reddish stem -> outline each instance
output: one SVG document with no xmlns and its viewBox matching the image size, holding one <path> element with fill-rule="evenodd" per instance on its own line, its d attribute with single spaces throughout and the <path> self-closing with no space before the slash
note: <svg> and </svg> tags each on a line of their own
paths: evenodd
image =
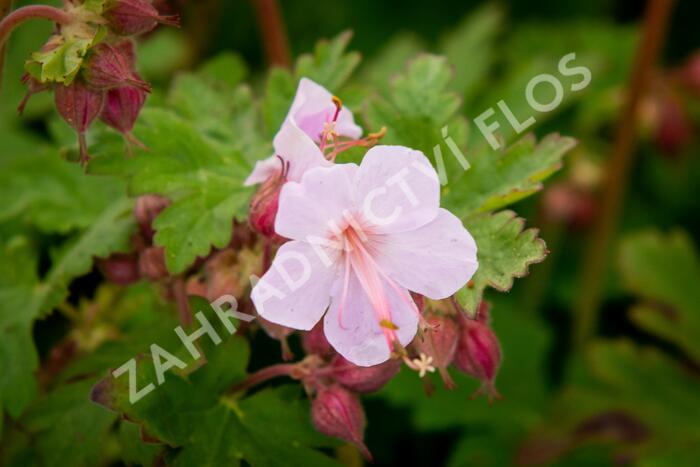
<svg viewBox="0 0 700 467">
<path fill-rule="evenodd" d="M 638 118 L 638 110 L 641 99 L 649 84 L 663 42 L 674 0 L 650 0 L 645 15 L 642 38 L 639 44 L 629 83 L 628 90 L 619 118 L 612 151 L 606 170 L 606 178 L 603 185 L 601 201 L 601 212 L 598 222 L 595 226 L 589 250 L 584 263 L 580 293 L 575 313 L 575 341 L 578 346 L 584 344 L 595 330 L 597 322 L 597 316 L 610 246 L 622 205 L 623 198 L 628 182 L 634 154 L 634 141 Z"/>
<path fill-rule="evenodd" d="M 273 65 L 277 65 L 287 68 L 291 68 L 291 57 L 285 27 L 277 0 L 253 0 L 256 11 L 261 32 L 266 55 L 269 63 Z"/>
<path fill-rule="evenodd" d="M 189 326 L 192 322 L 192 313 L 186 291 L 185 282 L 182 276 L 177 276 L 172 283 L 172 291 L 176 301 L 180 323 L 184 326 Z"/>
<path fill-rule="evenodd" d="M 290 376 L 297 366 L 297 363 L 284 363 L 282 364 L 277 364 L 269 366 L 249 375 L 244 381 L 232 387 L 230 392 L 234 393 L 251 388 L 266 381 L 277 377 L 286 376 Z"/>
<path fill-rule="evenodd" d="M 0 47 L 2 47 L 12 31 L 19 25 L 25 21 L 32 19 L 46 19 L 61 24 L 65 24 L 70 22 L 72 18 L 70 15 L 61 9 L 45 5 L 29 5 L 13 11 L 0 21 Z"/>
</svg>

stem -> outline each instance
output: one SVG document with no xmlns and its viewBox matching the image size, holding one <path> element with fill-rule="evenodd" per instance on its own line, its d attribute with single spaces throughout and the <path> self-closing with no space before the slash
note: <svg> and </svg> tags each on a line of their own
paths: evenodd
<svg viewBox="0 0 700 467">
<path fill-rule="evenodd" d="M 246 390 L 273 378 L 284 376 L 290 376 L 293 371 L 297 367 L 297 363 L 283 363 L 281 364 L 275 364 L 257 371 L 251 374 L 242 382 L 232 387 L 229 392 L 233 393 Z"/>
<path fill-rule="evenodd" d="M 0 0 L 0 20 L 2 20 L 5 16 L 12 8 L 13 0 Z M 0 91 L 2 87 L 3 78 L 2 80 L 4 65 L 6 48 L 5 44 L 1 44 L 0 47 Z"/>
<path fill-rule="evenodd" d="M 277 0 L 252 0 L 256 10 L 258 21 L 261 31 L 263 43 L 268 62 L 272 65 L 277 65 L 287 68 L 291 68 L 291 59 L 286 31 L 280 10 L 279 5 Z"/>
<path fill-rule="evenodd" d="M 70 22 L 72 18 L 69 14 L 62 10 L 57 8 L 45 5 L 30 5 L 18 9 L 12 12 L 0 21 L 0 47 L 2 47 L 12 31 L 19 25 L 25 21 L 32 19 L 46 19 L 61 24 L 65 24 Z"/>
<path fill-rule="evenodd" d="M 650 0 L 646 9 L 642 35 L 630 78 L 628 91 L 619 118 L 612 150 L 602 188 L 601 214 L 595 227 L 583 268 L 580 288 L 581 292 L 575 311 L 574 341 L 577 346 L 582 346 L 590 337 L 596 328 L 603 283 L 611 240 L 617 225 L 617 219 L 621 211 L 623 198 L 627 188 L 633 157 L 635 131 L 637 126 L 639 102 L 649 83 L 663 42 L 674 0 Z"/>
<path fill-rule="evenodd" d="M 182 276 L 178 276 L 173 280 L 172 287 L 172 291 L 176 301 L 180 323 L 184 326 L 189 326 L 192 322 L 192 314 L 186 291 L 184 280 Z"/>
</svg>

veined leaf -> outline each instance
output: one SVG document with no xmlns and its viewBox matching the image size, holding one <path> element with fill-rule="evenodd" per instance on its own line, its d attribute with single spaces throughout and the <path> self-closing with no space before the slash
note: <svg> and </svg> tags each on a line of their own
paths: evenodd
<svg viewBox="0 0 700 467">
<path fill-rule="evenodd" d="M 330 40 L 322 40 L 318 42 L 313 53 L 301 55 L 296 62 L 295 73 L 297 81 L 303 77 L 307 77 L 333 91 L 339 89 L 349 77 L 360 62 L 362 56 L 357 52 L 345 52 L 352 37 L 351 31 L 345 31 Z"/>
<path fill-rule="evenodd" d="M 444 54 L 455 69 L 455 77 L 450 87 L 464 96 L 467 101 L 471 100 L 477 90 L 477 86 L 483 82 L 495 57 L 494 49 L 496 36 L 500 29 L 503 21 L 503 13 L 500 7 L 490 3 L 464 18 L 458 27 L 443 38 L 440 47 L 440 52 Z"/>
<path fill-rule="evenodd" d="M 485 149 L 485 142 L 479 152 L 467 155 L 471 168 L 455 181 L 450 183 L 445 192 L 443 203 L 457 215 L 469 216 L 482 212 L 491 211 L 505 207 L 531 195 L 542 189 L 541 182 L 561 167 L 561 160 L 565 154 L 573 148 L 576 143 L 574 139 L 551 134 L 537 143 L 533 135 L 528 135 L 500 153 Z"/>
<path fill-rule="evenodd" d="M 677 344 L 695 360 L 700 362 L 700 290 L 697 286 L 700 281 L 700 260 L 691 239 L 684 232 L 676 231 L 663 236 L 660 232 L 648 231 L 627 236 L 623 241 L 620 253 L 620 265 L 624 282 L 629 290 L 649 301 L 651 305 L 665 305 L 671 308 L 665 311 L 645 304 L 632 309 L 632 317 L 635 322 L 649 332 L 654 333 Z"/>
<path fill-rule="evenodd" d="M 223 390 L 244 377 L 249 353 L 245 339 L 233 337 L 206 351 L 207 363 L 194 371 L 186 379 L 170 372 L 165 374 L 165 381 L 142 399 L 132 404 L 129 400 L 128 380 L 125 376 L 115 379 L 109 376 L 96 385 L 92 394 L 93 400 L 124 415 L 129 420 L 141 425 L 143 432 L 177 450 L 168 452 L 169 463 L 175 465 L 239 465 L 242 460 L 254 466 L 299 465 L 337 465 L 312 447 L 328 445 L 328 440 L 313 431 L 309 422 L 308 404 L 299 399 L 300 390 L 292 386 L 263 390 L 252 396 L 241 399 L 220 395 Z M 138 365 L 137 377 L 139 389 L 155 381 L 154 367 L 151 361 L 141 360 Z"/>
<path fill-rule="evenodd" d="M 0 198 L 5 201 L 0 207 L 0 222 L 18 219 L 24 224 L 35 226 L 45 232 L 69 233 L 72 229 L 83 229 L 91 225 L 110 204 L 124 192 L 125 184 L 118 179 L 103 177 L 86 177 L 82 168 L 77 165 L 58 158 L 54 152 L 45 150 L 33 155 L 20 154 L 16 157 L 0 160 Z"/>
<path fill-rule="evenodd" d="M 477 245 L 477 258 L 479 262 L 479 266 L 475 274 L 468 284 L 457 293 L 458 300 L 470 314 L 475 313 L 486 287 L 491 287 L 503 292 L 510 290 L 513 284 L 513 279 L 527 274 L 529 265 L 543 261 L 547 253 L 544 241 L 538 237 L 538 231 L 534 229 L 523 230 L 525 221 L 511 211 L 504 211 L 493 214 L 486 214 L 466 219 L 465 225 L 474 238 Z"/>
<path fill-rule="evenodd" d="M 155 242 L 165 248 L 167 268 L 173 273 L 183 272 L 199 256 L 205 256 L 212 247 L 223 247 L 230 241 L 234 217 L 244 213 L 251 190 L 242 184 L 252 166 L 239 150 L 201 134 L 189 121 L 168 110 L 149 108 L 143 110 L 134 134 L 150 149 L 126 160 L 118 148 L 107 156 L 96 158 L 91 169 L 98 171 L 116 172 L 122 170 L 130 176 L 129 190 L 133 195 L 158 194 L 173 200 L 173 204 L 157 217 L 154 224 L 156 231 Z"/>
<path fill-rule="evenodd" d="M 70 282 L 74 279 L 90 271 L 95 257 L 108 257 L 111 253 L 126 250 L 134 226 L 131 201 L 121 197 L 97 218 L 91 226 L 67 241 L 53 256 L 51 266 L 45 277 L 38 278 L 36 258 L 32 256 L 27 241 L 22 239 L 13 239 L 5 246 L 7 257 L 0 286 L 0 324 L 2 331 L 0 350 L 0 359 L 3 363 L 0 391 L 5 409 L 14 417 L 18 416 L 36 395 L 36 383 L 33 374 L 39 364 L 31 333 L 33 322 L 65 300 Z"/>
</svg>

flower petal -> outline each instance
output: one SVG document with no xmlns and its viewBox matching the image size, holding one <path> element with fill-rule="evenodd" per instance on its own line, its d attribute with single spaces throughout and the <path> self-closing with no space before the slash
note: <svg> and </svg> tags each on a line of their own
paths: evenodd
<svg viewBox="0 0 700 467">
<path fill-rule="evenodd" d="M 312 242 L 310 237 L 319 238 L 328 238 L 334 233 L 333 228 L 342 224 L 344 213 L 352 211 L 354 193 L 353 180 L 358 166 L 354 164 L 337 164 L 330 167 L 315 168 L 306 172 L 299 183 L 290 182 L 285 184 L 280 192 L 279 205 L 275 223 L 275 230 L 277 234 L 287 238 Z"/>
<path fill-rule="evenodd" d="M 351 272 L 346 295 L 342 293 L 342 280 L 338 280 L 335 284 L 330 308 L 324 319 L 324 332 L 327 339 L 334 349 L 346 359 L 358 366 L 372 366 L 390 359 L 391 351 L 368 297 L 355 274 Z M 418 317 L 416 310 L 412 306 L 412 300 L 406 290 L 399 287 L 393 288 L 382 279 L 391 315 L 391 321 L 398 327 L 396 334 L 401 345 L 406 346 L 412 341 L 417 331 Z"/>
<path fill-rule="evenodd" d="M 333 165 L 330 161 L 326 160 L 318 146 L 292 121 L 286 121 L 281 128 L 275 137 L 273 143 L 275 154 L 281 157 L 285 163 L 289 163 L 289 170 L 287 176 L 287 180 L 292 181 L 299 181 L 307 170 L 313 168 Z"/>
<path fill-rule="evenodd" d="M 266 159 L 256 162 L 253 170 L 244 183 L 245 186 L 250 186 L 264 182 L 277 173 L 282 169 L 281 161 L 275 156 L 271 156 Z"/>
<path fill-rule="evenodd" d="M 315 141 L 318 142 L 323 131 L 325 123 L 330 122 L 335 114 L 336 107 L 332 99 L 332 94 L 322 86 L 307 78 L 302 78 L 298 86 L 295 97 L 286 120 L 293 119 L 299 128 Z M 336 122 L 336 130 L 340 135 L 356 139 L 360 137 L 363 130 L 355 124 L 353 114 L 343 106 Z"/>
<path fill-rule="evenodd" d="M 271 267 L 256 284 L 251 293 L 251 298 L 259 315 L 268 321 L 295 329 L 310 330 L 319 320 L 328 307 L 330 300 L 330 292 L 336 279 L 336 269 L 332 260 L 329 267 L 313 247 L 302 242 L 291 241 L 281 246 L 276 255 Z M 329 251 L 325 253 L 332 259 L 335 252 Z"/>
<path fill-rule="evenodd" d="M 374 225 L 377 232 L 399 232 L 414 229 L 426 224 L 437 216 L 439 205 L 440 187 L 437 174 L 426 157 L 421 152 L 402 146 L 375 146 L 366 153 L 356 177 L 357 193 L 356 203 L 369 223 Z"/>
<path fill-rule="evenodd" d="M 374 240 L 374 259 L 385 274 L 402 286 L 433 299 L 442 299 L 450 296 L 466 284 L 478 268 L 477 247 L 474 240 L 458 218 L 445 209 L 440 209 L 437 217 L 429 223 L 415 230 L 378 236 Z"/>
</svg>

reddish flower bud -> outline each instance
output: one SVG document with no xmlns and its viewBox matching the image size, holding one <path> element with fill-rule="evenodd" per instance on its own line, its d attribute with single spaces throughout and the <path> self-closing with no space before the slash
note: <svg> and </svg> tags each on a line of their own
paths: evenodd
<svg viewBox="0 0 700 467">
<path fill-rule="evenodd" d="M 457 386 L 449 375 L 447 368 L 454 358 L 460 333 L 459 324 L 451 317 L 449 316 L 432 313 L 425 316 L 428 326 L 425 332 L 413 341 L 413 345 L 416 349 L 418 353 L 423 353 L 433 358 L 432 364 L 438 369 L 442 378 L 446 388 L 453 389 Z"/>
<path fill-rule="evenodd" d="M 251 202 L 249 219 L 251 227 L 257 232 L 266 237 L 273 238 L 277 237 L 274 227 L 278 207 L 280 190 L 282 185 L 279 181 L 271 179 L 263 184 L 253 197 Z"/>
<path fill-rule="evenodd" d="M 304 333 L 302 337 L 302 345 L 306 354 L 315 354 L 325 358 L 331 357 L 335 352 L 331 345 L 327 342 L 323 328 L 323 323 L 321 319 L 310 331 Z"/>
<path fill-rule="evenodd" d="M 474 395 L 486 392 L 490 400 L 501 397 L 494 385 L 501 359 L 501 348 L 497 337 L 487 323 L 479 319 L 470 319 L 460 314 L 460 335 L 453 363 L 456 368 L 482 382 L 482 386 Z"/>
<path fill-rule="evenodd" d="M 139 225 L 141 231 L 148 241 L 151 242 L 155 232 L 152 226 L 152 224 L 155 219 L 170 203 L 169 199 L 156 195 L 145 195 L 137 198 L 134 210 L 134 214 Z"/>
<path fill-rule="evenodd" d="M 119 285 L 129 285 L 139 280 L 139 264 L 138 257 L 133 253 L 116 253 L 107 258 L 98 262 L 100 269 L 106 278 L 112 282 Z"/>
<path fill-rule="evenodd" d="M 289 166 L 278 156 L 281 163 L 281 169 L 276 173 L 268 178 L 260 187 L 251 200 L 249 220 L 253 230 L 268 238 L 275 240 L 281 239 L 275 232 L 274 225 L 278 208 L 280 191 L 286 180 Z"/>
<path fill-rule="evenodd" d="M 81 163 L 86 163 L 89 159 L 85 137 L 85 132 L 101 111 L 104 103 L 104 92 L 92 89 L 87 86 L 80 80 L 76 79 L 69 86 L 59 85 L 55 86 L 55 103 L 57 111 L 66 122 L 79 134 L 80 158 Z"/>
<path fill-rule="evenodd" d="M 682 106 L 678 99 L 673 96 L 669 95 L 662 98 L 660 105 L 660 114 L 655 136 L 656 143 L 663 152 L 670 155 L 678 154 L 690 141 L 693 135 L 693 130 L 692 125 Z"/>
<path fill-rule="evenodd" d="M 543 207 L 544 215 L 551 221 L 565 224 L 574 228 L 580 228 L 588 226 L 595 216 L 596 204 L 590 191 L 584 188 L 578 187 L 574 183 L 565 181 L 553 184 L 545 191 L 543 199 Z"/>
<path fill-rule="evenodd" d="M 100 117 L 107 124 L 121 133 L 129 144 L 134 144 L 143 147 L 143 144 L 138 141 L 131 133 L 140 112 L 145 102 L 146 94 L 143 90 L 130 86 L 125 86 L 107 91 L 105 104 Z"/>
<path fill-rule="evenodd" d="M 22 83 L 27 86 L 27 92 L 26 94 L 18 106 L 17 112 L 22 115 L 30 98 L 34 95 L 44 91 L 50 89 L 50 85 L 45 83 L 40 82 L 27 73 L 22 76 L 21 81 Z"/>
<path fill-rule="evenodd" d="M 124 49 L 107 43 L 100 43 L 91 50 L 91 55 L 85 63 L 83 71 L 83 76 L 88 84 L 92 87 L 97 89 L 106 90 L 129 85 L 140 89 L 145 92 L 150 92 L 150 88 L 149 84 L 142 80 L 133 69 L 133 64 L 129 55 Z"/>
<path fill-rule="evenodd" d="M 336 385 L 320 389 L 312 402 L 311 411 L 312 421 L 316 429 L 323 434 L 341 439 L 352 443 L 360 450 L 367 460 L 371 461 L 372 457 L 364 443 L 365 415 L 361 403 L 355 395 L 340 386 Z"/>
<path fill-rule="evenodd" d="M 363 367 L 357 366 L 348 361 L 338 354 L 333 360 L 330 367 L 331 371 L 330 376 L 337 382 L 351 390 L 360 393 L 368 393 L 375 392 L 382 388 L 385 384 L 393 378 L 400 369 L 401 363 L 399 360 L 389 360 L 381 364 L 369 367 Z"/>
<path fill-rule="evenodd" d="M 700 51 L 694 53 L 687 61 L 681 70 L 681 82 L 692 92 L 698 97 L 700 97 Z"/>
<path fill-rule="evenodd" d="M 160 15 L 158 11 L 154 8 L 148 0 L 113 0 L 108 3 L 103 16 L 108 20 L 110 28 L 116 33 L 120 35 L 139 35 L 150 31 L 156 27 L 159 23 L 179 27 L 179 16 L 175 15 Z"/>
<path fill-rule="evenodd" d="M 141 276 L 145 277 L 151 280 L 157 280 L 168 276 L 168 272 L 165 264 L 164 251 L 163 247 L 157 247 L 149 247 L 142 251 L 139 258 L 139 269 Z"/>
</svg>

